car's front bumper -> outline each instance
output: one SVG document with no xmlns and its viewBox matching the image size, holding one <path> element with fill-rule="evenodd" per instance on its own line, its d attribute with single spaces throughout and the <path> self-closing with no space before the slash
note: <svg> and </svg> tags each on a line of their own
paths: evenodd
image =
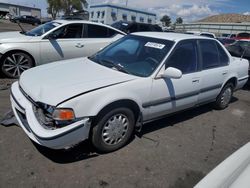
<svg viewBox="0 0 250 188">
<path fill-rule="evenodd" d="M 61 149 L 70 147 L 88 138 L 89 134 L 90 126 L 90 122 L 89 118 L 85 118 L 64 127 L 56 129 L 47 129 L 39 123 L 34 113 L 33 108 L 33 104 L 24 96 L 20 90 L 17 81 L 11 86 L 11 102 L 13 111 L 18 122 L 22 128 L 29 137 L 31 139 L 37 143 L 46 147 L 54 149 Z"/>
</svg>

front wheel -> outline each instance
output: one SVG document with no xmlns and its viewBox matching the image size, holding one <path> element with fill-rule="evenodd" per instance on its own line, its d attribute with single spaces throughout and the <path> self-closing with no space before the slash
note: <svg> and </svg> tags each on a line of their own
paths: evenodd
<svg viewBox="0 0 250 188">
<path fill-rule="evenodd" d="M 130 109 L 125 107 L 120 107 L 122 108 L 117 108 L 110 111 L 105 114 L 101 115 L 100 116 L 97 120 L 92 130 L 92 143 L 97 150 L 101 152 L 111 152 L 116 150 L 124 146 L 130 139 L 132 135 L 134 129 L 135 121 L 134 113 Z"/>
<path fill-rule="evenodd" d="M 1 65 L 1 72 L 6 76 L 10 78 L 19 78 L 22 72 L 28 69 L 33 67 L 33 63 L 32 58 L 28 55 L 22 52 L 15 52 L 7 54 L 4 58 L 3 56 L 3 60 L 0 65 Z"/>
<path fill-rule="evenodd" d="M 229 104 L 232 98 L 233 94 L 233 89 L 234 87 L 232 83 L 229 83 L 225 85 L 218 96 L 215 103 L 215 108 L 221 110 L 221 109 L 225 109 Z"/>
</svg>

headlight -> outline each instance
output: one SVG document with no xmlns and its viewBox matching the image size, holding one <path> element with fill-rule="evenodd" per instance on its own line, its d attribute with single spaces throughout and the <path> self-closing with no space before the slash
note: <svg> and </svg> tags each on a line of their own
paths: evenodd
<svg viewBox="0 0 250 188">
<path fill-rule="evenodd" d="M 57 108 L 59 109 L 55 109 L 52 115 L 52 117 L 54 120 L 61 121 L 71 121 L 75 119 L 75 115 L 73 109 L 65 108 Z"/>
</svg>

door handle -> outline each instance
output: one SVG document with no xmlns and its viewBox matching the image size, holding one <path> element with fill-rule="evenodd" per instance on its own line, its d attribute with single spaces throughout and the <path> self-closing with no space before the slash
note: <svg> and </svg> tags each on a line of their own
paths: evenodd
<svg viewBox="0 0 250 188">
<path fill-rule="evenodd" d="M 84 45 L 80 43 L 77 43 L 75 46 L 75 47 L 80 48 L 84 47 Z"/>
<path fill-rule="evenodd" d="M 199 79 L 194 79 L 196 80 L 192 80 L 193 83 L 199 83 Z"/>
</svg>

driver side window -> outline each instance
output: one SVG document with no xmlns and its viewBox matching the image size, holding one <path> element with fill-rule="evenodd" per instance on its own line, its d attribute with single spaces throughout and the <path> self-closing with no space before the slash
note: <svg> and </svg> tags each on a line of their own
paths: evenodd
<svg viewBox="0 0 250 188">
<path fill-rule="evenodd" d="M 65 26 L 64 26 L 53 32 L 53 33 L 56 37 L 58 39 L 63 39 L 78 38 L 82 38 L 83 28 L 83 24 L 70 24 Z"/>
<path fill-rule="evenodd" d="M 196 41 L 189 41 L 181 42 L 175 49 L 174 51 L 167 60 L 166 65 L 165 63 L 165 68 L 172 67 L 176 68 L 182 71 L 183 74 L 187 74 L 189 73 L 196 72 L 197 70 L 198 65 L 197 50 L 195 42 Z"/>
</svg>

